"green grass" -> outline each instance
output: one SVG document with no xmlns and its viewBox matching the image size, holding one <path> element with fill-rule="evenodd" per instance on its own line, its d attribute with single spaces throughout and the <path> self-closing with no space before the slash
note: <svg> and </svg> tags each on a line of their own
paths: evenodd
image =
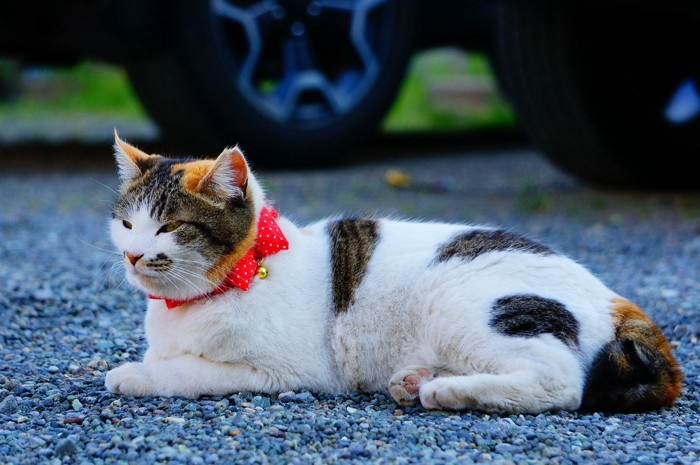
<svg viewBox="0 0 700 465">
<path fill-rule="evenodd" d="M 23 118 L 52 115 L 61 116 L 72 114 L 92 114 L 143 117 L 145 113 L 140 103 L 134 94 L 125 73 L 116 67 L 96 63 L 86 62 L 72 68 L 61 68 L 46 70 L 38 70 L 33 72 L 34 77 L 30 78 L 28 88 L 16 99 L 0 103 L 0 116 Z"/>
<path fill-rule="evenodd" d="M 514 113 L 501 94 L 497 91 L 493 74 L 488 61 L 484 56 L 477 54 L 465 54 L 453 51 L 436 50 L 420 54 L 414 57 L 409 67 L 408 73 L 398 97 L 391 110 L 383 122 L 383 130 L 387 132 L 426 131 L 459 131 L 486 127 L 511 126 L 515 124 Z M 484 88 L 485 105 L 456 104 L 448 105 L 436 98 L 436 92 L 431 93 L 431 88 L 439 88 L 441 84 L 465 85 L 470 83 L 480 85 Z M 454 97 L 459 98 L 465 91 L 453 91 Z"/>
<path fill-rule="evenodd" d="M 513 113 L 498 92 L 491 90 L 484 93 L 488 104 L 476 106 L 467 104 L 460 107 L 449 103 L 450 97 L 436 97 L 435 89 L 446 83 L 477 83 L 486 84 L 493 83 L 492 74 L 487 60 L 482 56 L 475 54 L 460 54 L 453 51 L 433 51 L 415 56 L 396 102 L 383 122 L 382 129 L 387 132 L 446 131 L 457 131 L 475 128 L 513 125 Z M 30 119 L 36 117 L 94 114 L 106 116 L 139 117 L 144 119 L 147 115 L 132 90 L 125 72 L 117 67 L 91 62 L 86 62 L 72 68 L 45 69 L 34 73 L 28 87 L 19 98 L 9 101 L 0 101 L 0 118 Z"/>
</svg>

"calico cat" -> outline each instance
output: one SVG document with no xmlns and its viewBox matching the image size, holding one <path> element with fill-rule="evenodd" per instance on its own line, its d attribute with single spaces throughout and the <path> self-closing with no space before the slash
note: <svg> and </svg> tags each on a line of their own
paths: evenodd
<svg viewBox="0 0 700 465">
<path fill-rule="evenodd" d="M 400 405 L 422 404 L 426 409 L 469 409 L 505 413 L 536 413 L 551 410 L 643 411 L 673 405 L 681 390 L 681 373 L 660 330 L 635 305 L 609 289 L 583 267 L 542 244 L 506 230 L 482 226 L 405 221 L 377 218 L 331 218 L 300 228 L 274 211 L 239 148 L 226 149 L 214 160 L 182 160 L 149 155 L 115 136 L 115 152 L 122 186 L 112 211 L 111 234 L 125 264 L 127 281 L 149 295 L 145 325 L 148 347 L 142 362 L 124 364 L 108 372 L 105 386 L 114 393 L 137 396 L 200 396 L 245 391 L 272 393 L 303 389 L 338 393 L 386 389 Z"/>
</svg>

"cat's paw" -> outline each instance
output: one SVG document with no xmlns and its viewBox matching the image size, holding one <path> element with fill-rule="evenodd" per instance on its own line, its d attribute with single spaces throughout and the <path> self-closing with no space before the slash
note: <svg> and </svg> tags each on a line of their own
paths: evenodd
<svg viewBox="0 0 700 465">
<path fill-rule="evenodd" d="M 137 363 L 131 362 L 120 366 L 108 372 L 105 381 L 106 387 L 112 392 L 116 394 L 138 396 L 142 396 L 153 395 L 153 386 L 144 363 Z"/>
<path fill-rule="evenodd" d="M 420 401 L 422 406 L 429 410 L 449 410 L 478 409 L 483 407 L 474 396 L 470 394 L 468 389 L 465 389 L 465 383 L 458 378 L 452 377 L 441 377 L 435 379 L 423 386 L 420 393 Z"/>
<path fill-rule="evenodd" d="M 414 405 L 418 400 L 420 392 L 422 386 L 435 378 L 431 371 L 423 367 L 408 367 L 395 373 L 390 380 L 389 385 L 389 390 L 390 394 L 395 401 L 401 405 Z"/>
</svg>

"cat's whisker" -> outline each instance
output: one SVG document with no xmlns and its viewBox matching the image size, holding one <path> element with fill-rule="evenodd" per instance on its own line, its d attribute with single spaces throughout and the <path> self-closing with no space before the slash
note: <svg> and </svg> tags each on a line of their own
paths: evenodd
<svg viewBox="0 0 700 465">
<path fill-rule="evenodd" d="M 100 185 L 104 187 L 111 192 L 117 196 L 119 196 L 119 192 L 116 191 L 116 190 L 109 186 L 94 178 L 91 178 L 91 180 Z"/>
<path fill-rule="evenodd" d="M 208 272 L 211 268 L 211 265 L 208 264 L 199 260 L 191 260 L 179 258 L 175 260 L 178 264 L 179 263 L 190 265 L 194 265 L 197 271 L 204 273 Z"/>
<path fill-rule="evenodd" d="M 125 273 L 122 273 L 122 277 L 116 285 L 118 289 L 122 289 L 125 287 L 125 283 L 129 282 L 128 281 L 128 280 Z"/>
<path fill-rule="evenodd" d="M 199 268 L 189 269 L 181 267 L 175 267 L 170 270 L 171 273 L 176 271 L 198 279 L 206 282 L 212 285 L 217 285 L 220 284 L 213 281 L 206 277 L 206 273 L 208 269 L 204 267 Z"/>
<path fill-rule="evenodd" d="M 99 251 L 104 252 L 110 255 L 121 255 L 121 253 L 117 251 L 112 248 L 109 249 L 100 247 L 96 245 L 90 243 L 84 240 L 77 236 L 74 236 L 74 238 L 83 244 L 88 246 L 89 247 Z"/>
<path fill-rule="evenodd" d="M 103 276 L 102 281 L 99 286 L 104 289 L 106 281 L 109 279 L 110 274 L 114 271 L 116 264 L 112 257 L 106 257 L 102 262 L 100 266 L 91 279 L 91 282 L 95 282 L 95 281 L 98 276 Z M 111 262 L 111 264 L 108 270 L 103 272 L 106 265 Z"/>
<path fill-rule="evenodd" d="M 188 259 L 181 257 L 176 257 L 176 261 L 178 262 L 187 263 L 192 263 L 204 266 L 207 266 L 207 263 L 201 260 L 196 260 Z"/>
<path fill-rule="evenodd" d="M 95 284 L 97 276 L 103 274 L 102 271 L 107 263 L 111 260 L 117 257 L 121 258 L 122 254 L 113 249 L 109 249 L 97 246 L 86 241 L 77 236 L 72 236 L 83 244 L 91 248 L 107 254 L 107 256 L 102 262 L 98 270 L 95 272 L 90 281 L 90 282 Z M 106 275 L 102 280 L 101 287 L 105 287 L 105 282 L 109 279 Z M 114 269 L 115 263 L 112 263 L 110 270 L 111 271 Z"/>
<path fill-rule="evenodd" d="M 169 279 L 171 277 L 175 279 L 179 282 L 186 285 L 186 286 L 195 291 L 197 295 L 201 295 L 206 293 L 206 291 L 193 283 L 187 278 L 191 276 L 199 276 L 195 274 L 188 274 L 181 270 L 177 269 L 175 270 L 171 270 L 167 275 L 163 275 L 173 284 L 174 288 L 178 286 Z"/>
</svg>

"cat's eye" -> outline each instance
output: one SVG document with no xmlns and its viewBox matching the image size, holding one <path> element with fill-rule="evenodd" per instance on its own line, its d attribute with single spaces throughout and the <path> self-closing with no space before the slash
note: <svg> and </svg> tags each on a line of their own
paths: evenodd
<svg viewBox="0 0 700 465">
<path fill-rule="evenodd" d="M 164 224 L 158 231 L 157 234 L 166 233 L 170 233 L 174 231 L 180 227 L 183 223 L 184 222 L 175 221 L 177 222 L 172 222 Z"/>
<path fill-rule="evenodd" d="M 129 221 L 125 220 L 122 220 L 122 222 L 123 226 L 127 229 L 132 229 L 132 225 Z"/>
</svg>

